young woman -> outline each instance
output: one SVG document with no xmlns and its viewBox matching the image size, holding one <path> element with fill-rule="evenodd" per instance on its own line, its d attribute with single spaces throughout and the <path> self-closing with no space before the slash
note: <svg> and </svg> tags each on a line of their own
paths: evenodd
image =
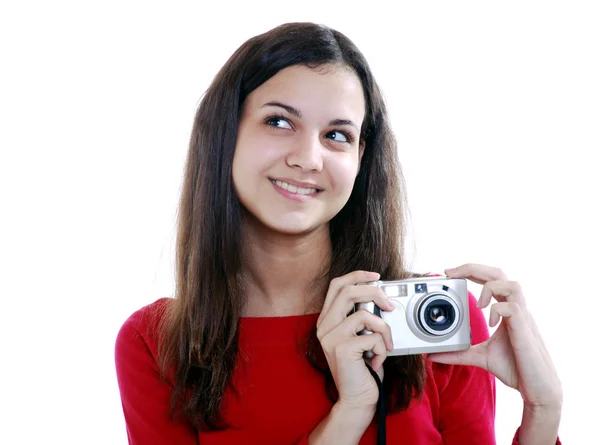
<svg viewBox="0 0 600 445">
<path fill-rule="evenodd" d="M 379 279 L 400 279 L 410 277 L 402 257 L 404 197 L 402 176 L 384 102 L 365 59 L 347 37 L 327 27 L 306 23 L 286 24 L 244 42 L 216 76 L 197 111 L 186 166 L 178 225 L 176 297 L 161 299 L 137 311 L 123 325 L 116 341 L 116 367 L 130 444 L 375 444 L 377 434 L 378 385 L 363 356 L 365 350 L 375 353 L 369 364 L 382 381 L 387 407 L 387 443 L 421 445 L 494 444 L 495 377 L 522 393 L 524 417 L 513 442 L 524 445 L 556 443 L 561 409 L 561 385 L 516 282 L 509 281 L 499 269 L 471 264 L 444 271 L 448 277 L 466 278 L 484 285 L 479 303 L 469 294 L 473 347 L 463 352 L 386 357 L 393 347 L 389 325 L 367 311 L 352 312 L 355 302 L 375 302 L 383 311 L 394 309 L 378 287 L 355 285 Z M 490 339 L 481 308 L 491 304 L 491 325 L 502 323 Z M 366 327 L 372 334 L 356 335 Z"/>
</svg>

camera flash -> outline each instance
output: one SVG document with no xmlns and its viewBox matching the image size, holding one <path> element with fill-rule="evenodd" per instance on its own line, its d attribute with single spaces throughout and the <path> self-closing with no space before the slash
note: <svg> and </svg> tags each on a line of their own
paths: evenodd
<svg viewBox="0 0 600 445">
<path fill-rule="evenodd" d="M 406 284 L 402 284 L 400 285 L 384 287 L 384 291 L 387 297 L 391 298 L 396 297 L 403 297 L 407 296 L 407 286 Z"/>
</svg>

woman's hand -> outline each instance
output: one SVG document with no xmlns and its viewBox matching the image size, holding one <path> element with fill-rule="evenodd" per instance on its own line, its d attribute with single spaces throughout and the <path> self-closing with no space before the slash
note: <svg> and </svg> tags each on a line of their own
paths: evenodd
<svg viewBox="0 0 600 445">
<path fill-rule="evenodd" d="M 381 318 L 364 310 L 350 314 L 356 303 L 369 302 L 373 301 L 382 310 L 393 310 L 394 307 L 380 288 L 373 286 L 358 286 L 356 284 L 379 280 L 379 273 L 361 271 L 355 271 L 331 281 L 322 310 L 317 322 L 317 337 L 321 344 L 338 392 L 338 400 L 327 417 L 315 428 L 309 437 L 309 444 L 328 444 L 333 443 L 358 444 L 361 438 L 375 414 L 379 393 L 377 385 L 366 365 L 363 355 L 366 351 L 372 351 L 374 355 L 370 362 L 372 368 L 383 380 L 383 363 L 388 354 L 393 348 L 390 328 Z M 370 330 L 371 334 L 356 335 L 364 329 Z"/>
<path fill-rule="evenodd" d="M 374 355 L 370 363 L 373 369 L 383 379 L 383 363 L 387 356 L 387 351 L 393 350 L 391 331 L 388 325 L 379 317 L 365 310 L 361 310 L 349 315 L 356 303 L 373 302 L 383 310 L 393 310 L 394 307 L 380 288 L 373 286 L 356 286 L 356 284 L 379 280 L 379 273 L 360 271 L 356 271 L 332 280 L 317 324 L 317 335 L 322 347 L 338 391 L 338 405 L 365 410 L 374 413 L 379 395 L 378 388 L 374 379 L 367 368 L 363 355 L 365 351 L 373 351 Z M 356 335 L 363 329 L 370 330 L 372 334 Z"/>
<path fill-rule="evenodd" d="M 497 302 L 491 306 L 489 325 L 493 328 L 500 320 L 500 325 L 489 339 L 464 351 L 445 353 L 430 354 L 428 358 L 433 361 L 450 364 L 471 365 L 486 369 L 506 385 L 519 391 L 523 399 L 526 408 L 538 410 L 542 409 L 559 410 L 562 403 L 562 395 L 561 384 L 554 366 L 531 314 L 527 311 L 525 299 L 520 286 L 516 281 L 508 281 L 506 276 L 500 269 L 474 264 L 468 264 L 455 268 L 445 270 L 446 276 L 453 278 L 465 278 L 484 286 L 477 307 L 484 308 L 489 305 L 493 297 Z"/>
</svg>

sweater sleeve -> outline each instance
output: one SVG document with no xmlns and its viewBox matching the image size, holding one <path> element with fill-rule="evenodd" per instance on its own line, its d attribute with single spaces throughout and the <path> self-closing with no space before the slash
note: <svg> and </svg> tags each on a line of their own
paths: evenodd
<svg viewBox="0 0 600 445">
<path fill-rule="evenodd" d="M 125 419 L 128 439 L 130 445 L 160 445 L 168 443 L 175 443 L 179 445 L 197 445 L 197 435 L 191 426 L 180 421 L 172 420 L 169 415 L 169 408 L 172 385 L 160 379 L 156 357 L 156 348 L 143 333 L 137 312 L 129 318 L 122 326 L 117 336 L 115 348 L 115 360 L 117 377 Z"/>
<path fill-rule="evenodd" d="M 480 368 L 472 366 L 445 365 L 433 363 L 438 387 L 440 404 L 439 425 L 445 445 L 491 445 L 496 443 L 494 426 L 495 418 L 495 377 L 488 372 Z M 470 322 L 473 345 L 483 342 L 489 338 L 489 333 L 483 312 L 478 308 L 475 297 L 469 292 L 469 302 Z"/>
</svg>

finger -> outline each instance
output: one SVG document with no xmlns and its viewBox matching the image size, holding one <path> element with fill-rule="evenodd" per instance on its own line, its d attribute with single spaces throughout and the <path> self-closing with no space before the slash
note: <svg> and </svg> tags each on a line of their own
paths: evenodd
<svg viewBox="0 0 600 445">
<path fill-rule="evenodd" d="M 445 273 L 448 277 L 455 278 L 466 278 L 478 284 L 483 284 L 490 281 L 508 280 L 502 269 L 473 263 L 469 263 L 453 268 L 445 269 Z"/>
<path fill-rule="evenodd" d="M 515 302 L 525 308 L 525 298 L 521 287 L 519 283 L 515 281 L 490 281 L 484 284 L 478 303 L 478 307 L 483 308 L 487 307 L 490 303 L 493 297 L 499 302 Z"/>
<path fill-rule="evenodd" d="M 528 314 L 521 306 L 514 302 L 504 302 L 491 305 L 490 325 L 496 324 L 501 317 L 502 325 L 506 330 L 519 373 L 519 379 L 527 393 L 522 392 L 522 396 L 531 400 L 548 397 L 553 398 L 552 392 L 543 391 L 539 392 L 534 388 L 541 386 L 547 388 L 555 388 L 552 382 L 556 375 L 556 370 L 543 344 L 532 328 Z"/>
<path fill-rule="evenodd" d="M 471 347 L 462 351 L 451 352 L 431 353 L 427 355 L 427 359 L 434 362 L 446 364 L 472 366 L 476 366 L 482 368 L 487 369 L 487 360 L 485 352 L 486 342 L 471 346 Z"/>
<path fill-rule="evenodd" d="M 328 312 L 329 308 L 341 290 L 346 286 L 378 280 L 380 278 L 380 274 L 376 272 L 362 271 L 355 271 L 348 274 L 333 279 L 330 284 L 321 312 L 321 314 L 317 322 L 317 326 L 319 324 L 323 316 Z"/>
<path fill-rule="evenodd" d="M 531 364 L 536 363 L 534 357 L 541 357 L 543 362 L 548 362 L 543 355 L 548 355 L 542 343 L 538 340 L 529 323 L 529 318 L 526 311 L 518 304 L 514 302 L 502 302 L 491 305 L 489 327 L 495 326 L 501 319 L 510 340 L 510 344 L 516 359 L 520 363 L 530 363 L 528 371 L 532 371 Z"/>
<path fill-rule="evenodd" d="M 489 327 L 495 327 L 501 319 L 505 319 L 507 322 L 507 329 L 512 343 L 513 335 L 523 332 L 527 334 L 527 338 L 535 338 L 528 322 L 529 318 L 523 308 L 517 302 L 500 302 L 492 305 L 490 311 Z M 515 339 L 517 340 L 524 337 L 521 335 L 516 335 Z"/>
<path fill-rule="evenodd" d="M 335 354 L 338 365 L 342 365 L 350 359 L 357 360 L 363 360 L 364 352 L 371 351 L 375 354 L 371 360 L 371 366 L 374 371 L 378 372 L 387 357 L 387 353 L 383 338 L 380 333 L 372 333 L 351 338 L 337 345 L 335 349 Z"/>
<path fill-rule="evenodd" d="M 390 311 L 394 309 L 393 304 L 379 287 L 366 285 L 362 286 L 351 285 L 343 288 L 330 306 L 328 311 L 324 314 L 320 324 L 318 324 L 317 329 L 323 336 L 340 324 L 354 308 L 357 303 L 361 303 L 374 302 L 380 309 Z"/>
<path fill-rule="evenodd" d="M 393 344 L 391 328 L 383 319 L 365 310 L 360 310 L 348 317 L 329 333 L 328 336 L 340 338 L 351 338 L 357 336 L 360 331 L 367 330 L 374 333 L 379 333 L 382 337 L 387 350 L 389 351 L 393 350 Z M 361 334 L 365 335 L 369 334 Z"/>
</svg>

